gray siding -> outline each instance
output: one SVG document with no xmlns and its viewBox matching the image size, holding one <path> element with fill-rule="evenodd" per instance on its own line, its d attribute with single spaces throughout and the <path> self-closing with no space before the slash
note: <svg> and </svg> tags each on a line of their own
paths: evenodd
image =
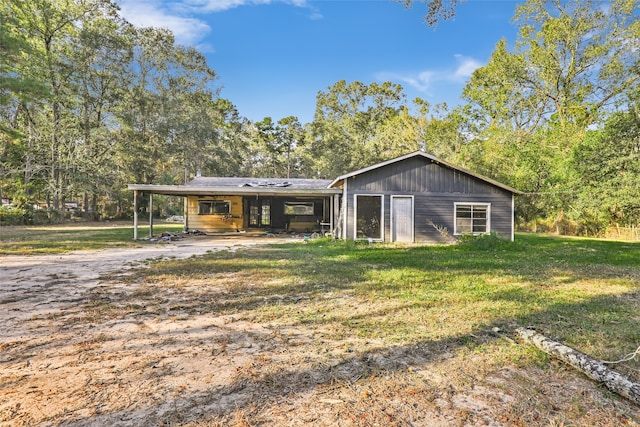
<svg viewBox="0 0 640 427">
<path fill-rule="evenodd" d="M 352 239 L 354 235 L 354 194 L 380 194 L 384 196 L 384 241 L 391 241 L 391 224 L 390 219 L 391 195 L 414 195 L 414 222 L 416 242 L 442 242 L 446 240 L 437 229 L 445 230 L 452 236 L 454 231 L 454 202 L 491 203 L 491 230 L 510 238 L 512 231 L 512 194 L 508 191 L 457 170 L 443 166 L 421 157 L 414 157 L 375 169 L 347 179 L 347 238 Z"/>
</svg>

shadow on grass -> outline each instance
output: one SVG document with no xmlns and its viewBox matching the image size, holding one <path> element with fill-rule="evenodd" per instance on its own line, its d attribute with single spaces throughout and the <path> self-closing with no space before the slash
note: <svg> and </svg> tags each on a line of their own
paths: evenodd
<svg viewBox="0 0 640 427">
<path fill-rule="evenodd" d="M 498 327 L 504 330 L 505 325 L 516 325 L 535 326 L 547 333 L 551 330 L 561 333 L 550 335 L 554 338 L 562 340 L 564 328 L 557 328 L 553 325 L 547 325 L 547 319 L 559 313 L 578 312 L 591 312 L 595 307 L 610 306 L 620 303 L 616 296 L 594 298 L 578 304 L 555 304 L 542 311 L 523 316 L 502 318 L 466 333 L 435 340 L 426 339 L 407 345 L 372 347 L 364 351 L 356 351 L 334 363 L 326 363 L 318 359 L 312 367 L 302 369 L 295 366 L 284 366 L 262 372 L 258 357 L 252 369 L 242 370 L 231 383 L 206 393 L 186 394 L 173 401 L 164 401 L 158 405 L 167 408 L 179 408 L 148 416 L 143 425 L 178 425 L 194 421 L 191 410 L 199 408 L 204 420 L 219 419 L 229 419 L 233 412 L 246 410 L 252 413 L 270 405 L 277 405 L 293 396 L 302 396 L 314 391 L 320 394 L 336 395 L 335 387 L 351 387 L 364 378 L 382 377 L 405 372 L 409 369 L 427 369 L 431 365 L 456 357 L 457 352 L 496 344 L 503 339 L 491 333 L 492 328 Z M 534 410 L 519 420 L 526 425 L 544 425 Z M 246 338 L 245 332 L 228 333 L 225 339 L 232 343 Z M 126 426 L 128 417 L 127 410 L 108 415 L 115 416 Z M 94 418 L 90 417 L 86 419 L 76 419 L 63 425 L 83 425 Z M 529 366 L 532 362 L 532 358 L 525 358 L 510 364 Z M 180 348 L 189 344 L 178 339 L 171 344 L 175 348 Z M 640 301 L 640 290 L 626 296 L 630 299 Z M 636 331 L 635 335 L 622 338 L 640 342 L 640 337 Z M 264 350 L 286 352 L 286 342 L 280 348 Z M 233 405 L 228 405 L 227 398 L 233 395 L 237 396 Z M 181 335 L 189 330 L 175 330 L 175 335 Z M 584 405 L 594 404 L 586 396 Z M 636 320 L 635 330 L 640 331 L 640 325 Z M 603 396 L 608 394 L 603 390 Z"/>
<path fill-rule="evenodd" d="M 159 263 L 124 279 L 138 288 L 133 307 L 131 291 L 103 293 L 98 287 L 87 312 L 96 323 L 129 316 L 151 317 L 171 313 L 186 315 L 205 313 L 214 316 L 235 315 L 242 319 L 256 317 L 263 323 L 280 318 L 287 327 L 320 327 L 339 324 L 346 338 L 370 333 L 376 326 L 384 344 L 341 356 L 338 362 L 328 364 L 318 355 L 311 367 L 284 367 L 263 371 L 258 367 L 250 372 L 238 374 L 232 383 L 206 394 L 183 395 L 179 400 L 161 403 L 163 407 L 182 407 L 182 411 L 171 413 L 172 423 L 190 422 L 191 412 L 183 409 L 201 407 L 220 417 L 229 416 L 234 409 L 269 405 L 292 395 L 302 395 L 338 382 L 350 384 L 359 379 L 439 362 L 462 350 L 494 345 L 499 338 L 491 332 L 495 327 L 508 333 L 516 326 L 533 327 L 550 336 L 571 345 L 604 355 L 609 348 L 622 355 L 635 349 L 640 341 L 640 276 L 637 262 L 640 258 L 640 244 L 532 237 L 526 236 L 523 243 L 511 250 L 472 251 L 464 247 L 367 247 L 330 243 L 287 245 L 229 253 L 222 252 L 187 261 Z M 437 309 L 427 317 L 435 322 L 444 313 L 465 318 L 441 336 L 428 330 L 394 338 L 395 318 L 402 320 L 427 313 Z M 581 281 L 600 282 L 607 289 L 590 293 L 589 284 L 573 289 Z M 223 338 L 229 342 L 240 341 L 247 332 L 229 332 Z M 620 367 L 623 373 L 637 377 L 637 362 Z M 242 395 L 233 408 L 220 401 L 231 394 Z M 357 306 L 352 310 L 337 307 L 345 298 Z M 161 423 L 167 412 L 148 420 L 149 425 Z M 177 337 L 172 345 L 178 348 L 188 344 Z M 372 306 L 370 310 L 358 313 L 357 304 Z M 126 412 L 115 414 L 125 421 Z M 176 337 L 189 330 L 174 331 Z M 387 324 L 376 319 L 385 315 Z M 304 303 L 310 301 L 318 304 L 306 307 Z M 281 351 L 289 345 L 283 340 Z M 421 327 L 418 321 L 409 327 Z M 90 419 L 73 421 L 82 424 Z"/>
</svg>

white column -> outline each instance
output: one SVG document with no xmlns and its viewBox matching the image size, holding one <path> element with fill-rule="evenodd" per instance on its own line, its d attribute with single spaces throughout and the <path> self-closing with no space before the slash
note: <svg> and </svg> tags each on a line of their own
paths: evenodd
<svg viewBox="0 0 640 427">
<path fill-rule="evenodd" d="M 149 195 L 149 237 L 150 239 L 153 235 L 153 193 L 150 192 Z"/>
<path fill-rule="evenodd" d="M 133 233 L 134 231 L 133 239 L 137 241 L 138 235 L 138 190 L 134 190 L 134 196 L 133 205 L 134 215 L 133 222 L 134 220 L 133 226 L 134 228 Z"/>
<path fill-rule="evenodd" d="M 188 217 L 188 196 L 184 196 L 184 203 L 183 222 L 183 231 L 187 232 L 189 228 Z"/>
</svg>

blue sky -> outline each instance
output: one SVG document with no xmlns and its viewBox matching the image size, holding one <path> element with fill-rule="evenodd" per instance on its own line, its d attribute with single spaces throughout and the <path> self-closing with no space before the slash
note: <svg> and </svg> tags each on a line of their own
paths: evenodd
<svg viewBox="0 0 640 427">
<path fill-rule="evenodd" d="M 218 73 L 222 97 L 231 100 L 241 115 L 257 122 L 270 115 L 275 121 L 294 114 L 303 124 L 312 121 L 318 91 L 326 91 L 338 80 L 357 81 L 365 83 L 391 81 L 402 85 L 409 101 L 418 96 L 432 104 L 445 102 L 451 106 L 457 105 L 463 86 L 473 70 L 486 64 L 497 42 L 504 37 L 511 43 L 515 41 L 517 29 L 511 22 L 517 2 L 508 0 L 468 0 L 457 7 L 456 17 L 432 29 L 424 23 L 426 5 L 418 0 L 410 10 L 393 0 L 171 0 L 117 0 L 123 16 L 135 25 L 165 27 L 173 31 L 179 43 L 194 46 L 206 55 L 210 67 Z"/>
</svg>

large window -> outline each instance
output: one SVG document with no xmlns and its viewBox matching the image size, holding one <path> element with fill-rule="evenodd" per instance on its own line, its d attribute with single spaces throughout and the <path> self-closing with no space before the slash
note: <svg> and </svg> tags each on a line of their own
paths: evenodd
<svg viewBox="0 0 640 427">
<path fill-rule="evenodd" d="M 355 198 L 356 207 L 355 211 L 356 221 L 356 239 L 369 239 L 382 240 L 383 236 L 382 237 L 383 200 L 382 196 L 377 195 L 373 196 L 367 195 L 356 195 Z"/>
<path fill-rule="evenodd" d="M 314 215 L 314 202 L 285 202 L 284 207 L 284 215 Z"/>
<path fill-rule="evenodd" d="M 455 203 L 455 227 L 454 234 L 481 234 L 490 232 L 490 204 L 486 203 Z"/>
<path fill-rule="evenodd" d="M 206 201 L 200 200 L 198 203 L 198 215 L 228 215 L 230 212 L 230 201 Z"/>
</svg>

